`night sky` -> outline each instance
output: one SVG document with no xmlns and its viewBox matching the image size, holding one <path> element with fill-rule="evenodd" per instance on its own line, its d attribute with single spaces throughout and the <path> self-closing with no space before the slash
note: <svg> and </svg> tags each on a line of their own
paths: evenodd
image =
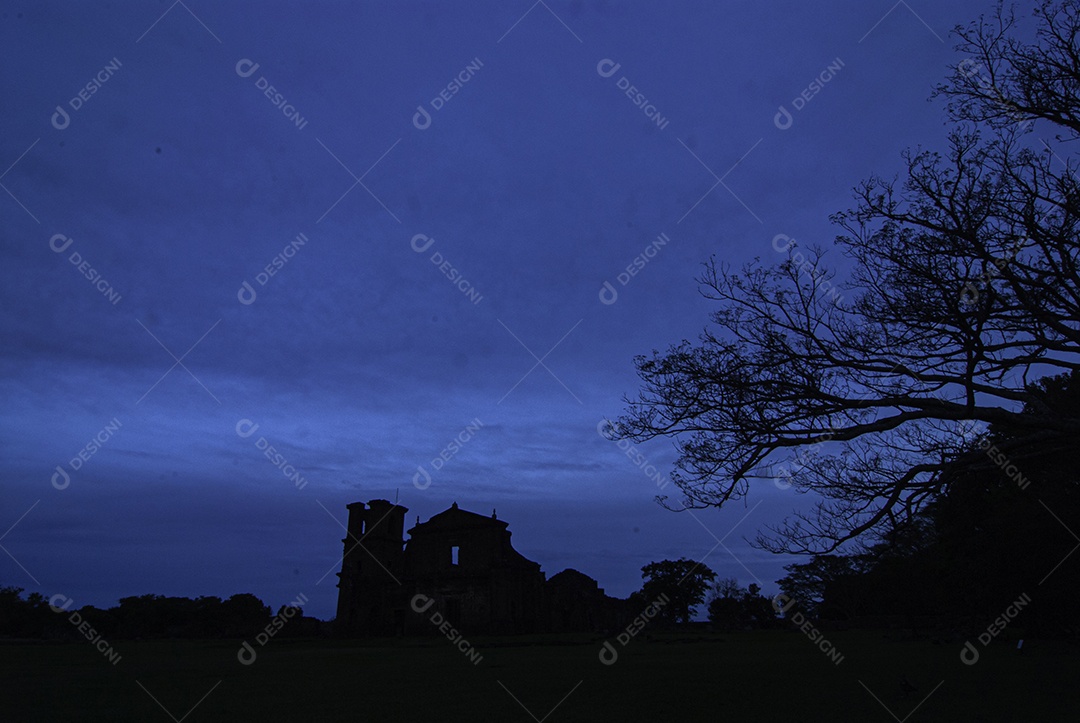
<svg viewBox="0 0 1080 723">
<path fill-rule="evenodd" d="M 957 60 L 948 30 L 992 9 L 990 2 L 779 2 L 219 3 L 164 0 L 144 3 L 6 2 L 0 15 L 0 253 L 3 413 L 0 417 L 0 583 L 103 607 L 127 595 L 257 595 L 274 608 L 303 593 L 311 616 L 333 616 L 347 502 L 395 498 L 423 521 L 452 504 L 509 521 L 515 547 L 551 575 L 569 566 L 593 576 L 608 593 L 624 597 L 639 587 L 641 565 L 666 558 L 701 558 L 720 575 L 773 590 L 789 559 L 754 550 L 746 538 L 812 501 L 766 481 L 730 509 L 674 514 L 655 504 L 676 456 L 669 439 L 626 451 L 597 432 L 639 389 L 632 357 L 700 334 L 712 308 L 694 282 L 711 254 L 738 266 L 754 258 L 782 262 L 774 236 L 831 246 L 830 213 L 851 207 L 851 188 L 869 175 L 897 176 L 905 147 L 945 148 L 942 103 L 927 98 Z"/>
</svg>

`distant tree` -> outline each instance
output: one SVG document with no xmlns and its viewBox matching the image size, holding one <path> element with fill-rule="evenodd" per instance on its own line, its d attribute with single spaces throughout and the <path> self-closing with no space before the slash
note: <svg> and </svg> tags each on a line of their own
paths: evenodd
<svg viewBox="0 0 1080 723">
<path fill-rule="evenodd" d="M 835 588 L 838 581 L 857 575 L 866 568 L 866 559 L 860 555 L 830 555 L 815 555 L 809 562 L 791 564 L 783 567 L 789 574 L 777 581 L 783 596 L 784 605 L 791 601 L 793 607 L 813 616 L 826 618 L 845 617 L 841 614 L 830 614 L 825 608 L 839 608 L 838 612 L 847 610 L 850 615 L 850 605 L 845 605 L 830 595 L 829 606 L 824 605 L 826 589 Z"/>
<path fill-rule="evenodd" d="M 254 595 L 244 593 L 234 595 L 224 601 L 217 597 L 205 596 L 194 599 L 149 594 L 141 596 L 121 598 L 118 606 L 107 611 L 117 622 L 117 637 L 182 637 L 186 638 L 209 637 L 244 637 L 265 626 L 270 621 L 270 608 Z"/>
<path fill-rule="evenodd" d="M 778 627 L 779 623 L 778 615 L 771 598 L 762 595 L 760 586 L 755 583 L 750 583 L 743 597 L 743 603 L 748 624 L 753 629 L 764 629 Z"/>
<path fill-rule="evenodd" d="M 734 578 L 720 579 L 713 587 L 708 606 L 709 620 L 722 629 L 729 630 L 763 629 L 777 626 L 777 614 L 770 599 L 762 595 L 760 586 L 753 582 L 745 589 L 740 587 Z"/>
<path fill-rule="evenodd" d="M 650 604 L 665 595 L 668 601 L 659 611 L 659 618 L 673 622 L 689 622 L 694 613 L 696 606 L 704 602 L 710 583 L 715 577 L 715 573 L 702 563 L 685 558 L 650 563 L 642 567 L 642 576 L 645 581 L 641 591 L 642 597 Z"/>
<path fill-rule="evenodd" d="M 10 586 L 0 586 L 0 635 L 12 636 L 20 624 L 25 602 L 21 598 L 23 589 L 18 587 Z"/>
<path fill-rule="evenodd" d="M 31 607 L 27 600 L 22 599 L 23 588 L 11 586 L 0 586 L 0 636 L 7 637 L 31 637 L 30 631 L 31 625 Z"/>
<path fill-rule="evenodd" d="M 228 625 L 222 600 L 215 596 L 199 596 L 194 601 L 194 615 L 193 626 L 197 631 L 197 636 L 214 638 L 226 636 Z"/>
<path fill-rule="evenodd" d="M 1080 370 L 1080 187 L 1076 147 L 1063 142 L 1080 140 L 1080 4 L 1043 2 L 1034 12 L 1037 36 L 1029 43 L 1006 9 L 955 30 L 962 59 L 936 93 L 948 101 L 946 112 L 954 125 L 945 155 L 922 149 L 905 154 L 906 178 L 900 183 L 873 176 L 855 189 L 856 207 L 832 216 L 842 232 L 835 241 L 852 266 L 840 298 L 821 289 L 834 278 L 819 248 L 805 248 L 780 235 L 772 245 L 788 257 L 779 267 L 754 261 L 737 273 L 712 259 L 699 279 L 703 295 L 719 305 L 698 343 L 685 342 L 634 360 L 643 386 L 616 427 L 619 434 L 635 441 L 674 436 L 680 453 L 673 479 L 685 498 L 674 508 L 720 506 L 747 496 L 751 481 L 783 475 L 783 482 L 821 499 L 813 510 L 758 536 L 757 545 L 776 552 L 828 553 L 865 534 L 878 535 L 913 518 L 963 471 L 972 420 L 1013 430 L 1000 449 L 1012 456 L 1038 445 L 1075 446 L 1080 438 L 1080 409 L 1054 412 L 1045 394 L 1028 383 L 1042 374 Z M 1060 141 L 1051 146 L 1034 132 Z"/>
<path fill-rule="evenodd" d="M 118 604 L 114 609 L 118 619 L 118 637 L 133 638 L 155 637 L 162 634 L 163 626 L 160 613 L 155 603 L 164 596 L 150 594 L 138 596 L 130 596 L 119 599 Z"/>
<path fill-rule="evenodd" d="M 712 587 L 707 609 L 709 620 L 722 629 L 731 630 L 740 628 L 743 623 L 743 611 L 741 601 L 742 591 L 735 578 L 721 578 Z"/>
<path fill-rule="evenodd" d="M 101 609 L 90 605 L 86 605 L 78 609 L 79 615 L 97 632 L 102 636 L 108 639 L 112 639 L 117 637 L 118 623 L 117 619 L 113 612 L 116 608 L 108 610 Z"/>
<path fill-rule="evenodd" d="M 40 593 L 34 592 L 22 598 L 23 588 L 0 586 L 0 637 L 40 639 L 46 637 L 62 637 L 63 633 L 67 632 L 68 626 L 53 613 L 45 597 Z"/>
<path fill-rule="evenodd" d="M 729 577 L 716 579 L 710 588 L 709 595 L 709 600 L 720 598 L 730 599 L 739 597 L 744 590 L 739 586 L 737 579 Z"/>
<path fill-rule="evenodd" d="M 286 622 L 279 635 L 286 637 L 321 637 L 332 626 L 326 625 L 319 619 L 305 615 L 302 607 L 290 605 L 281 605 L 276 615 Z"/>
<path fill-rule="evenodd" d="M 65 609 L 65 615 L 57 615 L 41 593 L 31 593 L 23 600 L 21 588 L 0 586 L 0 637 L 51 638 L 67 639 L 77 637 L 76 629 L 64 617 L 75 612 L 101 635 L 108 638 L 236 638 L 249 636 L 263 628 L 270 620 L 270 608 L 252 594 L 237 594 L 224 601 L 217 597 L 203 596 L 193 599 L 150 594 L 121 598 L 116 606 L 105 610 L 87 605 L 77 609 Z M 293 632 L 319 636 L 323 629 L 322 622 L 314 618 L 302 618 L 298 613 Z"/>
<path fill-rule="evenodd" d="M 254 595 L 247 593 L 233 595 L 224 602 L 225 618 L 228 624 L 228 632 L 232 635 L 247 635 L 250 631 L 264 627 L 271 619 L 271 608 Z"/>
</svg>

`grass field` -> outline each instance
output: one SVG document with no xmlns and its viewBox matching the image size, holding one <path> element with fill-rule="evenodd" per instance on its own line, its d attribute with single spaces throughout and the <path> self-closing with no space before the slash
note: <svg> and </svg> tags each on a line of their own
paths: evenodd
<svg viewBox="0 0 1080 723">
<path fill-rule="evenodd" d="M 601 638 L 527 638 L 471 641 L 482 657 L 476 665 L 444 638 L 371 642 L 275 639 L 256 649 L 257 659 L 247 667 L 238 662 L 239 641 L 116 641 L 121 658 L 114 666 L 90 644 L 0 644 L 0 720 L 7 721 L 422 721 L 736 721 L 1075 721 L 1080 713 L 1080 650 L 1067 644 L 1033 644 L 1021 655 L 1008 645 L 982 649 L 979 662 L 971 667 L 960 662 L 960 643 L 936 645 L 925 641 L 891 641 L 876 632 L 829 633 L 829 638 L 843 657 L 838 665 L 797 631 L 692 636 L 660 635 L 630 640 L 612 666 L 600 663 Z M 903 694 L 900 679 L 904 676 L 917 690 Z"/>
</svg>

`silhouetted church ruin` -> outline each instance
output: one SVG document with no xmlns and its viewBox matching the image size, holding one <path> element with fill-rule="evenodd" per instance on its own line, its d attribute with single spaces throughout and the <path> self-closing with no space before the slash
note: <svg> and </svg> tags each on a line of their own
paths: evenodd
<svg viewBox="0 0 1080 723">
<path fill-rule="evenodd" d="M 349 504 L 349 521 L 338 587 L 337 630 L 346 635 L 432 634 L 431 614 L 436 611 L 455 628 L 470 634 L 498 634 L 548 632 L 598 631 L 616 628 L 625 617 L 626 601 L 606 596 L 595 580 L 571 568 L 546 579 L 538 563 L 528 560 L 513 548 L 507 522 L 495 518 L 460 509 L 457 504 L 408 530 L 408 542 L 402 537 L 407 508 L 379 499 Z M 420 614 L 418 600 L 427 605 Z"/>
</svg>

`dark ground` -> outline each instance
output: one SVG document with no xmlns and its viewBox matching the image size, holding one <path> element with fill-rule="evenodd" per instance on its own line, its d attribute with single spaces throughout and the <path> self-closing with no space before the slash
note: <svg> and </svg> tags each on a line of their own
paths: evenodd
<svg viewBox="0 0 1080 723">
<path fill-rule="evenodd" d="M 619 659 L 608 667 L 598 660 L 602 639 L 582 636 L 472 640 L 482 658 L 475 666 L 445 638 L 368 642 L 274 639 L 255 649 L 258 657 L 249 667 L 238 663 L 239 641 L 115 641 L 121 660 L 113 666 L 89 642 L 60 644 L 0 643 L 0 720 L 7 721 L 363 721 L 643 721 L 1017 721 L 1075 720 L 1080 707 L 1080 648 L 1064 643 L 1026 643 L 1023 655 L 1008 643 L 982 648 L 979 663 L 967 667 L 959 659 L 962 642 L 894 641 L 882 633 L 838 632 L 826 635 L 844 657 L 838 666 L 797 630 L 727 634 L 657 634 L 618 645 Z M 904 692 L 903 678 L 916 690 Z"/>
</svg>

